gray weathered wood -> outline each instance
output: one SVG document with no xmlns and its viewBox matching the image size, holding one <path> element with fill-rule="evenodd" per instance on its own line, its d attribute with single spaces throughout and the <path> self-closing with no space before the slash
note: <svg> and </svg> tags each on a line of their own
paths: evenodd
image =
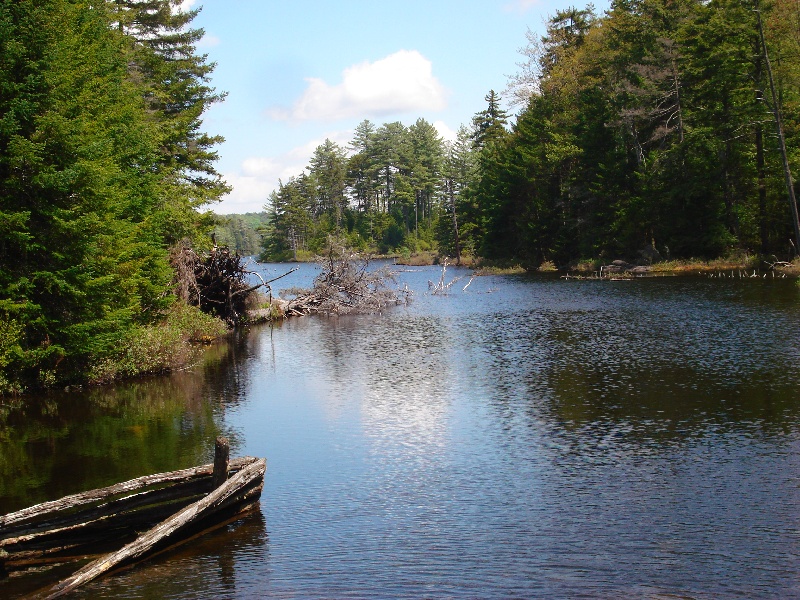
<svg viewBox="0 0 800 600">
<path fill-rule="evenodd" d="M 170 484 L 210 475 L 213 470 L 213 463 L 201 466 L 165 473 L 149 475 L 106 487 L 63 497 L 64 498 L 35 505 L 0 517 L 0 537 L 9 527 L 21 524 L 46 519 L 57 513 L 62 512 L 95 502 L 106 500 L 117 495 L 134 492 L 155 485 Z M 239 469 L 255 460 L 251 457 L 243 457 L 230 462 L 230 469 Z"/>
<path fill-rule="evenodd" d="M 211 488 L 213 465 L 204 466 L 173 472 L 146 476 L 104 488 L 70 496 L 5 515 L 0 522 L 7 525 L 0 527 L 0 573 L 29 569 L 37 564 L 45 566 L 64 557 L 68 563 L 70 557 L 97 553 L 97 547 L 117 541 L 116 547 L 134 538 L 138 532 L 149 528 L 193 502 L 202 498 Z M 230 472 L 236 472 L 258 460 L 252 456 L 230 461 Z"/>
<path fill-rule="evenodd" d="M 218 487 L 227 480 L 229 461 L 229 452 L 230 448 L 228 439 L 223 437 L 217 437 L 215 445 L 215 452 L 214 465 L 212 479 L 212 490 Z"/>
<path fill-rule="evenodd" d="M 242 469 L 221 486 L 215 489 L 204 498 L 184 508 L 168 519 L 140 536 L 136 540 L 117 551 L 102 557 L 88 564 L 71 576 L 53 587 L 46 596 L 47 600 L 60 597 L 101 575 L 117 565 L 134 560 L 149 552 L 158 544 L 182 529 L 223 507 L 228 506 L 242 499 L 241 490 L 246 489 L 245 499 L 250 499 L 260 492 L 267 463 L 263 458 L 256 461 Z"/>
</svg>

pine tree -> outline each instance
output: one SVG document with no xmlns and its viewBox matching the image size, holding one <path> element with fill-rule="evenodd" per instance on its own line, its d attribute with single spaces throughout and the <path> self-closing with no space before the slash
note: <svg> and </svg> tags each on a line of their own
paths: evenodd
<svg viewBox="0 0 800 600">
<path fill-rule="evenodd" d="M 345 193 L 347 164 L 345 151 L 327 138 L 324 143 L 316 148 L 309 164 L 309 179 L 314 191 L 313 205 L 315 215 L 329 214 L 333 219 L 336 228 L 340 229 L 342 225 L 342 218 L 348 206 L 348 202 Z"/>
<path fill-rule="evenodd" d="M 440 254 L 455 256 L 457 264 L 461 263 L 462 253 L 466 247 L 474 251 L 474 246 L 470 242 L 470 228 L 464 217 L 464 205 L 468 202 L 469 190 L 475 183 L 477 177 L 476 166 L 476 153 L 472 146 L 471 134 L 465 126 L 461 126 L 458 131 L 456 140 L 446 144 L 443 164 L 442 193 L 443 198 L 436 236 Z"/>
<path fill-rule="evenodd" d="M 489 144 L 502 139 L 507 133 L 506 127 L 508 120 L 507 114 L 500 106 L 501 97 L 494 90 L 490 90 L 490 92 L 485 96 L 485 100 L 488 104 L 487 108 L 481 111 L 474 116 L 472 121 L 473 129 L 473 138 L 474 144 L 477 149 L 481 150 Z"/>
<path fill-rule="evenodd" d="M 158 211 L 150 217 L 153 224 L 168 246 L 185 237 L 196 237 L 200 227 L 207 230 L 214 224 L 210 216 L 198 214 L 198 209 L 217 201 L 230 190 L 214 166 L 218 157 L 215 147 L 225 140 L 220 136 L 210 135 L 202 131 L 202 115 L 210 106 L 225 98 L 210 86 L 209 79 L 215 65 L 207 61 L 207 55 L 196 54 L 196 45 L 205 32 L 190 26 L 199 11 L 179 12 L 180 0 L 106 0 L 114 13 L 119 28 L 128 41 L 129 78 L 141 88 L 151 114 L 160 134 L 161 153 L 158 165 L 164 200 Z"/>
<path fill-rule="evenodd" d="M 408 130 L 411 153 L 411 184 L 414 189 L 415 201 L 414 230 L 418 233 L 421 224 L 427 220 L 427 228 L 431 226 L 434 212 L 435 198 L 440 183 L 443 158 L 443 141 L 435 127 L 426 120 L 419 118 Z"/>
<path fill-rule="evenodd" d="M 0 255 L 0 319 L 19 332 L 17 363 L 10 366 L 24 383 L 50 384 L 82 375 L 91 359 L 110 351 L 133 323 L 146 321 L 165 305 L 164 294 L 170 277 L 164 253 L 149 237 L 145 214 L 159 199 L 151 172 L 158 159 L 158 139 L 144 109 L 139 89 L 128 80 L 122 36 L 109 27 L 109 16 L 101 9 L 62 0 L 0 3 L 2 26 L 2 102 L 3 125 L 0 134 L 0 212 L 7 216 L 10 232 Z"/>
</svg>

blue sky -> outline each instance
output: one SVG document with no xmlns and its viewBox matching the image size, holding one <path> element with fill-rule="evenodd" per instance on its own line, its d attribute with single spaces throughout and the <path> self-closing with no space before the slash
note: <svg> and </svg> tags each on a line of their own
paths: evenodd
<svg viewBox="0 0 800 600">
<path fill-rule="evenodd" d="M 485 108 L 484 98 L 491 88 L 501 94 L 522 58 L 518 50 L 526 44 L 526 30 L 542 32 L 547 16 L 570 5 L 585 6 L 568 0 L 411 0 L 392 2 L 375 0 L 185 0 L 184 5 L 203 9 L 193 23 L 207 32 L 197 49 L 218 64 L 211 80 L 216 90 L 228 92 L 227 99 L 204 115 L 204 131 L 227 138 L 219 148 L 218 168 L 234 191 L 210 209 L 222 214 L 260 211 L 279 181 L 301 173 L 314 149 L 328 137 L 345 148 L 357 123 L 367 118 L 377 125 L 398 120 L 408 125 L 421 117 L 436 125 L 443 137 L 450 137 L 477 112 Z"/>
</svg>

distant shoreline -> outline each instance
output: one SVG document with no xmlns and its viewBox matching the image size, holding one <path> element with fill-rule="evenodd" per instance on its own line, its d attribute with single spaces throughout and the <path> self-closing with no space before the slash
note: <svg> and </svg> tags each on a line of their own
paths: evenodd
<svg viewBox="0 0 800 600">
<path fill-rule="evenodd" d="M 473 269 L 477 275 L 505 274 L 518 274 L 540 272 L 558 273 L 585 276 L 601 272 L 610 273 L 621 273 L 661 275 L 707 275 L 724 272 L 761 273 L 772 271 L 788 277 L 800 277 L 800 258 L 790 263 L 756 256 L 723 257 L 709 260 L 693 259 L 663 261 L 650 264 L 638 264 L 617 260 L 594 259 L 576 262 L 566 267 L 558 268 L 553 262 L 547 262 L 535 268 L 527 267 L 516 261 L 488 261 L 474 256 L 464 256 L 458 266 L 453 258 L 446 257 L 448 267 L 457 266 Z M 397 265 L 408 266 L 434 266 L 443 264 L 444 258 L 433 252 L 421 252 L 407 255 L 397 254 L 373 255 L 374 260 L 393 260 Z M 278 261 L 289 263 L 315 262 L 314 260 Z M 623 267 L 613 263 L 624 263 Z"/>
</svg>

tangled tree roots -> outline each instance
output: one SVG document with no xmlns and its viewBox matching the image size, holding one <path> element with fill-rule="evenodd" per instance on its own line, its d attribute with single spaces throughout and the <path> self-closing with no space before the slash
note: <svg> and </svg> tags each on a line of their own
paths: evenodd
<svg viewBox="0 0 800 600">
<path fill-rule="evenodd" d="M 246 276 L 253 273 L 247 269 L 241 256 L 236 253 L 231 253 L 227 247 L 215 247 L 207 254 L 199 255 L 185 242 L 173 249 L 170 259 L 175 272 L 175 285 L 176 295 L 190 304 L 197 306 L 204 312 L 217 316 L 231 325 L 237 325 L 246 315 L 246 305 L 248 295 L 263 285 L 263 282 L 253 286 L 247 282 Z"/>
<path fill-rule="evenodd" d="M 326 314 L 373 313 L 378 312 L 390 305 L 406 303 L 411 299 L 411 291 L 406 288 L 398 289 L 389 286 L 397 282 L 388 266 L 370 269 L 370 258 L 349 251 L 335 243 L 331 243 L 326 255 L 317 259 L 323 271 L 316 277 L 310 290 L 300 289 L 284 290 L 295 297 L 283 305 L 282 309 L 286 316 L 297 316 L 315 313 Z"/>
</svg>

